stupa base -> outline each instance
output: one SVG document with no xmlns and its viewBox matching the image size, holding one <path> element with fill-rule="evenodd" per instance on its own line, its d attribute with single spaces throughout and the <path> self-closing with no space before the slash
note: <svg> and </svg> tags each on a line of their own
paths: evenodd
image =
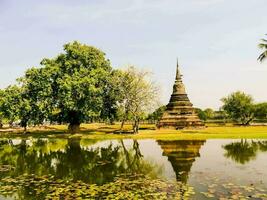
<svg viewBox="0 0 267 200">
<path fill-rule="evenodd" d="M 176 130 L 193 129 L 203 129 L 207 127 L 200 121 L 196 121 L 198 122 L 169 122 L 165 123 L 161 122 L 157 125 L 157 129 L 167 129 Z"/>
</svg>

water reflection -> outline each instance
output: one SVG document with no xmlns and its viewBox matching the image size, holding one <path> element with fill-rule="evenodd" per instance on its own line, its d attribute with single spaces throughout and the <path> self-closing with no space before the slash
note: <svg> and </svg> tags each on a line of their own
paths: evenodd
<svg viewBox="0 0 267 200">
<path fill-rule="evenodd" d="M 226 157 L 231 159 L 237 163 L 244 164 L 249 162 L 252 160 L 254 160 L 259 152 L 267 152 L 267 141 L 257 141 L 253 140 L 241 139 L 241 141 L 231 143 L 223 146 L 226 152 L 224 155 Z"/>
<path fill-rule="evenodd" d="M 175 141 L 161 140 L 156 141 L 158 142 L 158 143 L 161 147 L 163 151 L 163 156 L 167 156 L 169 161 L 171 164 L 176 175 L 177 182 L 178 181 L 182 181 L 180 182 L 186 183 L 189 177 L 189 173 L 194 162 L 196 158 L 196 157 L 200 157 L 200 153 L 199 152 L 201 147 L 205 142 L 205 140 L 179 140 Z"/>
<path fill-rule="evenodd" d="M 244 193 L 251 196 L 251 191 L 247 186 L 257 186 L 259 190 L 253 189 L 255 195 L 267 191 L 266 153 L 258 156 L 261 152 L 267 152 L 267 141 L 261 140 L 198 140 L 125 140 L 100 141 L 76 138 L 69 139 L 14 139 L 10 140 L 6 139 L 0 140 L 0 180 L 8 179 L 10 177 L 21 180 L 21 189 L 17 191 L 18 199 L 28 199 L 32 198 L 35 191 L 35 185 L 31 185 L 25 186 L 23 174 L 27 174 L 46 179 L 46 175 L 53 175 L 53 181 L 68 181 L 68 184 L 77 182 L 94 183 L 100 185 L 111 182 L 119 176 L 135 179 L 139 175 L 146 175 L 145 180 L 148 176 L 153 180 L 159 180 L 159 178 L 165 178 L 171 180 L 175 179 L 179 182 L 186 183 L 194 188 L 196 192 L 196 199 L 204 199 L 210 195 L 214 195 L 218 200 L 221 196 L 231 194 L 233 182 L 238 189 L 240 194 Z M 179 190 L 181 196 L 186 196 L 184 184 L 179 184 L 179 188 L 174 190 Z M 5 189 L 0 187 L 0 200 Z M 242 167 L 236 163 L 247 164 Z M 247 163 L 254 159 L 254 163 Z M 215 196 L 215 191 L 219 191 Z M 229 162 L 230 159 L 235 162 Z"/>
<path fill-rule="evenodd" d="M 123 173 L 135 174 L 139 173 L 143 174 L 147 174 L 153 177 L 159 176 L 162 168 L 155 164 L 144 159 L 139 147 L 138 141 L 134 140 L 131 147 L 126 148 L 122 139 L 118 145 L 113 145 L 111 141 L 107 146 L 92 148 L 89 146 L 98 141 L 90 140 L 82 140 L 78 138 L 75 139 L 59 139 L 49 140 L 45 139 L 31 140 L 2 140 L 0 143 L 0 165 L 14 166 L 14 170 L 7 172 L 0 173 L 0 178 L 7 176 L 15 177 L 22 174 L 34 174 L 39 176 L 51 174 L 62 179 L 81 180 L 85 182 L 101 184 L 112 181 L 116 175 L 125 174 Z"/>
</svg>

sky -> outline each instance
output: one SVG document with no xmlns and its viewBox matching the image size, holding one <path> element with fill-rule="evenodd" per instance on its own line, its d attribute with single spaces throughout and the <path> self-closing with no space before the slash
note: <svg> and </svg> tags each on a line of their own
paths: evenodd
<svg viewBox="0 0 267 200">
<path fill-rule="evenodd" d="M 61 52 L 64 44 L 75 40 L 89 45 L 96 46 L 106 53 L 106 57 L 110 60 L 114 68 L 122 68 L 128 65 L 133 65 L 152 72 L 153 78 L 160 87 L 161 103 L 167 104 L 171 94 L 175 76 L 176 59 L 178 56 L 180 68 L 189 98 L 195 107 L 218 109 L 221 105 L 220 99 L 235 91 L 240 90 L 252 95 L 256 102 L 267 101 L 267 62 L 260 63 L 256 60 L 261 51 L 257 46 L 261 38 L 266 38 L 267 30 L 266 22 L 267 18 L 267 0 L 137 0 L 48 0 L 44 1 L 28 0 L 21 1 L 17 0 L 0 0 L 0 88 L 4 88 L 10 84 L 14 84 L 16 79 L 24 74 L 25 70 L 34 66 L 39 66 L 41 59 L 54 57 Z"/>
</svg>

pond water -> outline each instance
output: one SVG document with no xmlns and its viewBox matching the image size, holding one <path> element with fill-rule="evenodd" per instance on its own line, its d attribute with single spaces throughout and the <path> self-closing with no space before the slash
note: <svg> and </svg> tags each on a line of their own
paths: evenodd
<svg viewBox="0 0 267 200">
<path fill-rule="evenodd" d="M 114 199 L 193 199 L 267 199 L 267 140 L 246 139 L 234 140 L 134 140 L 130 139 L 124 140 L 109 140 L 101 141 L 75 138 L 71 139 L 50 139 L 46 138 L 38 139 L 21 139 L 0 139 L 0 199 Z"/>
</svg>

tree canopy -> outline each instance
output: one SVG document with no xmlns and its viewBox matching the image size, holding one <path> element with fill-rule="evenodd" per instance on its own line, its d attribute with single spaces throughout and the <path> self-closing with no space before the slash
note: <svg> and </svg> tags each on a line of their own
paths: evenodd
<svg viewBox="0 0 267 200">
<path fill-rule="evenodd" d="M 244 125 L 247 125 L 253 120 L 254 116 L 254 109 L 253 98 L 249 95 L 248 95 L 243 92 L 238 91 L 236 92 L 235 92 L 226 97 L 222 98 L 221 100 L 223 103 L 222 109 L 225 111 L 232 120 L 239 122 Z"/>
<path fill-rule="evenodd" d="M 35 68 L 29 69 L 21 80 L 25 89 L 31 97 L 31 104 L 36 112 L 34 112 L 34 116 L 42 120 L 46 117 L 48 117 L 52 120 L 60 122 L 69 123 L 69 127 L 70 131 L 75 131 L 81 123 L 86 121 L 93 117 L 100 115 L 103 102 L 103 95 L 105 91 L 107 78 L 111 73 L 112 69 L 109 61 L 105 57 L 105 53 L 95 47 L 89 46 L 75 42 L 64 45 L 64 52 L 60 54 L 56 57 L 51 59 L 43 59 L 41 63 L 41 67 L 37 69 Z"/>
<path fill-rule="evenodd" d="M 1 95 L 0 110 L 3 118 L 7 119 L 9 122 L 10 126 L 12 126 L 14 121 L 15 121 L 18 119 L 20 112 L 21 107 L 22 109 L 21 89 L 19 86 L 15 85 L 11 86 L 8 86 L 6 89 L 2 90 Z"/>
<path fill-rule="evenodd" d="M 119 105 L 122 115 L 122 122 L 121 129 L 126 120 L 131 118 L 133 121 L 133 129 L 134 133 L 137 133 L 139 129 L 139 123 L 141 119 L 145 117 L 144 113 L 147 113 L 152 110 L 157 106 L 158 94 L 158 89 L 156 85 L 151 80 L 148 72 L 140 70 L 133 66 L 129 66 L 126 70 L 122 71 L 119 77 L 120 98 Z"/>
<path fill-rule="evenodd" d="M 255 117 L 259 119 L 267 119 L 267 102 L 263 102 L 265 103 L 259 103 L 255 105 Z"/>
</svg>

